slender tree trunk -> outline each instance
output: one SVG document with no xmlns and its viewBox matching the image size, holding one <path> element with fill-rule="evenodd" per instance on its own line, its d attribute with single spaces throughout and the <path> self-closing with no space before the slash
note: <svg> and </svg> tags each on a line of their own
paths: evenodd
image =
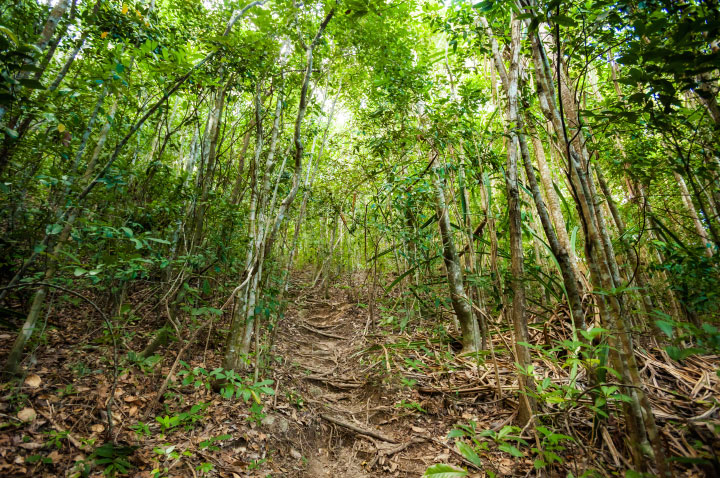
<svg viewBox="0 0 720 478">
<path fill-rule="evenodd" d="M 480 350 L 481 342 L 480 330 L 473 314 L 469 299 L 466 293 L 463 281 L 463 275 L 458 254 L 452 236 L 452 232 L 442 179 L 436 172 L 434 181 L 435 185 L 435 192 L 436 210 L 439 228 L 443 246 L 443 256 L 445 265 L 450 296 L 455 313 L 459 322 L 462 335 L 463 353 L 470 353 Z"/>
<path fill-rule="evenodd" d="M 466 260 L 467 268 L 471 274 L 480 274 L 480 269 L 475 250 L 474 244 L 475 242 L 469 208 L 469 197 L 465 182 L 465 170 L 463 165 L 460 165 L 458 175 L 461 199 L 462 213 L 464 226 L 468 239 L 468 255 Z M 482 350 L 487 350 L 487 325 L 484 314 L 480 314 L 478 318 L 481 337 L 481 346 Z M 474 286 L 473 290 L 475 297 L 474 302 L 482 309 L 481 293 L 479 286 Z"/>
<path fill-rule="evenodd" d="M 696 232 L 700 238 L 706 256 L 711 257 L 713 256 L 713 252 L 709 238 L 705 229 L 698 215 L 692 200 L 691 196 L 684 179 L 680 173 L 674 171 L 674 176 L 680 190 L 682 200 L 685 207 L 693 222 Z"/>
<path fill-rule="evenodd" d="M 559 241 L 559 236 L 553 228 L 549 213 L 540 191 L 536 176 L 531 164 L 531 160 L 525 137 L 521 133 L 520 138 L 520 148 L 527 178 L 541 223 L 551 250 L 559 266 L 572 316 L 573 324 L 577 330 L 585 330 L 586 326 L 584 310 L 582 306 L 582 298 L 579 288 L 580 282 L 576 274 L 576 270 L 573 266 L 568 249 Z M 564 224 L 562 228 L 565 231 Z"/>
<path fill-rule="evenodd" d="M 520 397 L 517 421 L 523 426 L 527 425 L 533 418 L 537 406 L 534 399 L 528 392 L 534 389 L 534 379 L 527 369 L 532 363 L 528 347 L 524 344 L 529 342 L 525 309 L 525 294 L 521 216 L 518 175 L 518 163 L 520 138 L 518 136 L 521 125 L 521 118 L 519 112 L 518 97 L 519 81 L 521 76 L 520 49 L 522 30 L 521 22 L 513 17 L 511 25 L 510 65 L 506 70 L 497 41 L 486 19 L 482 16 L 480 20 L 490 40 L 496 69 L 506 95 L 506 123 L 508 127 L 507 158 L 505 176 L 509 221 L 509 237 L 511 257 L 511 288 L 513 293 L 512 308 L 512 322 L 515 334 L 515 352 L 517 364 L 522 370 L 517 373 L 520 387 Z"/>
<path fill-rule="evenodd" d="M 611 292 L 617 287 L 613 275 L 617 266 L 614 256 L 604 243 L 598 228 L 605 224 L 596 218 L 597 205 L 589 178 L 583 165 L 588 165 L 588 156 L 581 143 L 569 140 L 562 113 L 557 111 L 555 105 L 572 107 L 565 98 L 555 101 L 549 64 L 540 37 L 535 33 L 532 37 L 532 47 L 538 92 L 541 107 L 548 120 L 552 123 L 558 137 L 565 139 L 566 158 L 575 200 L 578 206 L 586 236 L 586 255 L 591 267 L 591 276 L 597 288 Z M 631 431 L 637 459 L 647 468 L 653 463 L 661 476 L 670 476 L 665 452 L 643 384 L 640 378 L 631 338 L 622 304 L 622 293 L 608 294 L 606 299 L 609 307 L 606 313 L 609 329 L 617 331 L 615 337 L 618 342 L 616 366 L 630 386 L 625 390 L 631 399 L 626 415 L 626 423 Z M 558 77 L 561 95 L 566 94 L 567 88 L 560 73 Z M 599 304 L 603 305 L 604 297 L 599 297 Z"/>
<path fill-rule="evenodd" d="M 537 165 L 543 187 L 545 194 L 547 210 L 554 226 L 559 244 L 567 253 L 573 272 L 578 281 L 578 289 L 582 295 L 583 289 L 582 282 L 580 278 L 581 274 L 579 269 L 577 256 L 573 250 L 558 197 L 553 184 L 553 177 L 548 164 L 543 146 L 531 122 L 528 122 L 528 126 L 529 134 L 532 140 Z"/>
<path fill-rule="evenodd" d="M 225 103 L 226 92 L 227 86 L 223 85 L 217 93 L 208 117 L 202 144 L 202 165 L 198 177 L 198 184 L 200 191 L 193 216 L 192 225 L 191 243 L 196 247 L 199 246 L 203 236 L 204 220 L 207 209 L 209 196 L 212 186 L 216 160 L 217 142 L 219 134 L 219 128 Z"/>
<path fill-rule="evenodd" d="M 40 52 L 44 52 L 54 34 L 61 19 L 65 14 L 70 4 L 70 0 L 58 0 L 58 1 L 49 15 L 40 36 L 35 45 Z M 26 70 L 22 70 L 18 75 L 19 80 L 25 79 L 30 76 L 30 72 Z M 0 120 L 1 122 L 7 111 L 6 106 L 0 106 Z M 0 172 L 2 169 L 3 165 L 0 165 Z"/>
</svg>

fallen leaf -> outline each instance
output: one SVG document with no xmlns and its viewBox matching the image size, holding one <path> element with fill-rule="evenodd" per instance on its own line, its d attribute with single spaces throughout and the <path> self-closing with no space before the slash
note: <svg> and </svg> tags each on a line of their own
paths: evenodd
<svg viewBox="0 0 720 478">
<path fill-rule="evenodd" d="M 30 422 L 34 421 L 37 415 L 37 414 L 34 409 L 28 407 L 23 409 L 19 412 L 17 416 L 21 421 L 26 422 Z"/>
<path fill-rule="evenodd" d="M 41 385 L 42 381 L 40 377 L 36 374 L 32 374 L 28 375 L 24 382 L 28 387 L 33 388 L 37 388 Z"/>
<path fill-rule="evenodd" d="M 97 423 L 99 424 L 94 424 L 90 426 L 91 431 L 96 433 L 100 433 L 104 431 L 105 430 L 105 426 L 102 424 Z"/>
</svg>

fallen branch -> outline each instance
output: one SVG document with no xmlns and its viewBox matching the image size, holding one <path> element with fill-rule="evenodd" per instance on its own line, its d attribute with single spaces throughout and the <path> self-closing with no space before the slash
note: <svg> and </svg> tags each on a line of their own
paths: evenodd
<svg viewBox="0 0 720 478">
<path fill-rule="evenodd" d="M 484 386 L 479 386 L 463 388 L 443 387 L 444 388 L 428 387 L 421 387 L 418 389 L 421 393 L 432 394 L 465 394 L 470 393 L 493 392 L 497 391 L 497 387 L 490 385 L 482 385 Z M 501 390 L 513 391 L 518 389 L 514 386 L 503 386 Z"/>
<path fill-rule="evenodd" d="M 324 383 L 330 386 L 341 390 L 348 389 L 356 389 L 364 386 L 364 383 L 354 382 L 338 382 L 332 381 L 333 377 L 327 377 L 315 375 L 310 375 L 302 378 L 307 380 L 311 380 Z"/>
<path fill-rule="evenodd" d="M 321 418 L 332 423 L 355 432 L 356 433 L 381 440 L 390 443 L 397 444 L 397 441 L 391 438 L 389 438 L 375 431 L 366 429 L 353 424 L 331 416 L 324 414 L 320 414 Z"/>
<path fill-rule="evenodd" d="M 341 336 L 328 333 L 309 326 L 301 323 L 296 324 L 302 328 L 319 335 L 329 338 L 337 339 L 341 340 L 345 340 L 347 338 Z"/>
<path fill-rule="evenodd" d="M 414 444 L 422 443 L 428 440 L 424 437 L 415 437 L 408 442 L 404 443 L 392 448 L 384 450 L 378 449 L 375 457 L 368 463 L 367 468 L 370 469 L 376 464 L 381 457 L 389 457 L 404 450 L 410 446 Z"/>
</svg>

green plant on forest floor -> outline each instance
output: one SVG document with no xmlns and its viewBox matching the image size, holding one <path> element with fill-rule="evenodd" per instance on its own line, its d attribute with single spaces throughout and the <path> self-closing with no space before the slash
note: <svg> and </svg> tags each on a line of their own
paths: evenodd
<svg viewBox="0 0 720 478">
<path fill-rule="evenodd" d="M 547 427 L 539 425 L 535 429 L 539 433 L 537 442 L 540 446 L 531 446 L 522 436 L 523 430 L 516 426 L 505 426 L 498 431 L 490 429 L 479 431 L 475 422 L 471 421 L 466 425 L 460 424 L 448 434 L 448 439 L 455 439 L 455 445 L 459 453 L 471 463 L 481 469 L 485 469 L 489 476 L 495 476 L 495 472 L 489 469 L 480 455 L 490 450 L 492 444 L 500 451 L 507 453 L 514 458 L 524 458 L 528 452 L 535 457 L 533 462 L 535 469 L 544 469 L 564 462 L 560 453 L 566 450 L 566 444 L 575 440 L 571 437 L 554 431 Z M 463 470 L 456 469 L 447 471 L 449 477 L 458 476 L 465 476 Z M 441 476 L 441 469 L 430 470 L 425 476 Z"/>
<path fill-rule="evenodd" d="M 302 396 L 298 392 L 294 390 L 287 390 L 286 393 L 286 397 L 289 402 L 293 404 L 296 408 L 301 409 L 304 405 L 304 400 Z"/>
<path fill-rule="evenodd" d="M 192 452 L 188 450 L 178 451 L 176 445 L 166 443 L 161 446 L 152 449 L 156 456 L 152 459 L 158 463 L 151 472 L 151 476 L 154 478 L 159 478 L 169 472 L 169 467 L 162 465 L 169 460 L 177 460 L 181 457 L 192 457 Z"/>
<path fill-rule="evenodd" d="M 112 476 L 119 474 L 123 475 L 128 473 L 133 467 L 128 458 L 138 447 L 134 446 L 119 445 L 109 442 L 97 447 L 89 457 L 96 464 L 104 467 L 103 472 L 105 475 Z M 84 469 L 89 472 L 87 465 Z"/>
<path fill-rule="evenodd" d="M 203 411 L 210 405 L 206 403 L 202 402 L 192 406 L 188 412 L 184 412 L 170 416 L 170 415 L 161 416 L 156 417 L 156 421 L 160 424 L 163 433 L 165 433 L 173 428 L 180 426 L 184 426 L 187 431 L 191 430 L 197 422 L 201 421 L 204 417 Z"/>
<path fill-rule="evenodd" d="M 66 440 L 69 435 L 69 431 L 61 431 L 51 430 L 45 433 L 48 437 L 45 443 L 45 445 L 53 448 L 60 449 L 63 447 L 63 441 Z"/>
<path fill-rule="evenodd" d="M 397 408 L 403 408 L 407 410 L 414 410 L 423 413 L 427 413 L 427 411 L 421 407 L 421 406 L 418 402 L 412 401 L 407 401 L 403 399 L 398 403 L 394 406 Z"/>
<path fill-rule="evenodd" d="M 147 375 L 152 373 L 155 366 L 162 361 L 162 356 L 158 355 L 152 355 L 148 357 L 144 357 L 139 354 L 135 353 L 134 351 L 130 351 L 127 356 L 127 360 L 131 363 L 137 366 L 143 373 Z"/>
</svg>

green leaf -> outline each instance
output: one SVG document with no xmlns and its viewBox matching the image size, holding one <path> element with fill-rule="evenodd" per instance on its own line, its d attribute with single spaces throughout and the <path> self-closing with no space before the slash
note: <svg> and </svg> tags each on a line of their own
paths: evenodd
<svg viewBox="0 0 720 478">
<path fill-rule="evenodd" d="M 658 328 L 669 337 L 672 338 L 673 336 L 673 329 L 674 325 L 672 322 L 664 320 L 656 320 L 655 322 Z"/>
<path fill-rule="evenodd" d="M 458 478 L 467 476 L 467 471 L 463 469 L 450 465 L 446 464 L 437 464 L 428 468 L 424 474 L 423 473 L 423 478 Z"/>
<path fill-rule="evenodd" d="M 558 14 L 560 15 L 555 15 L 551 18 L 553 22 L 561 26 L 570 27 L 574 26 L 577 22 L 572 18 L 568 16 L 563 14 Z"/>
<path fill-rule="evenodd" d="M 150 237 L 146 237 L 145 239 L 149 241 L 150 241 L 163 244 L 171 244 L 170 241 L 169 241 L 162 239 Z"/>
<path fill-rule="evenodd" d="M 482 467 L 482 461 L 476 452 L 471 446 L 466 443 L 462 441 L 456 442 L 456 446 L 459 452 L 469 461 L 478 467 Z"/>
<path fill-rule="evenodd" d="M 18 40 L 16 36 L 13 31 L 8 28 L 4 26 L 0 25 L 0 32 L 4 33 L 7 37 L 11 39 L 16 45 L 18 44 Z"/>
<path fill-rule="evenodd" d="M 31 89 L 45 89 L 45 87 L 40 81 L 30 78 L 26 79 L 23 79 L 19 80 L 20 84 L 26 88 Z"/>
<path fill-rule="evenodd" d="M 46 234 L 50 235 L 54 235 L 59 234 L 62 230 L 63 228 L 61 224 L 51 224 L 46 227 Z"/>
<path fill-rule="evenodd" d="M 678 361 L 682 361 L 690 356 L 705 352 L 701 349 L 696 347 L 691 347 L 684 349 L 682 349 L 676 346 L 669 346 L 665 349 L 671 359 Z"/>
<path fill-rule="evenodd" d="M 16 131 L 7 127 L 8 126 L 3 126 L 3 130 L 7 136 L 8 134 L 8 136 L 13 139 L 17 139 L 19 137 L 19 133 Z"/>
<path fill-rule="evenodd" d="M 487 12 L 491 10 L 495 2 L 492 0 L 484 0 L 473 5 L 473 7 L 481 12 Z"/>
<path fill-rule="evenodd" d="M 506 443 L 501 445 L 498 448 L 502 451 L 504 451 L 510 454 L 515 457 L 524 457 L 524 454 L 518 449 L 514 446 Z"/>
</svg>

